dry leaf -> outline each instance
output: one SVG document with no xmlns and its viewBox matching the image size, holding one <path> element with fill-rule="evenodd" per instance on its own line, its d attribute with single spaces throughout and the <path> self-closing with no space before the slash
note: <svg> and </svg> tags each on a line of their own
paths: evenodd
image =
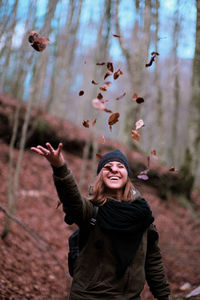
<svg viewBox="0 0 200 300">
<path fill-rule="evenodd" d="M 140 128 L 145 126 L 144 121 L 141 119 L 137 121 L 135 125 L 136 125 L 136 130 L 140 129 Z"/>
<path fill-rule="evenodd" d="M 107 62 L 107 69 L 111 72 L 113 73 L 114 70 L 112 62 Z"/>
<path fill-rule="evenodd" d="M 138 103 L 139 104 L 143 103 L 144 102 L 144 98 L 140 97 L 139 98 L 137 93 L 134 93 L 132 99 Z"/>
<path fill-rule="evenodd" d="M 112 35 L 115 37 L 120 38 L 122 36 L 115 34 Z"/>
<path fill-rule="evenodd" d="M 31 44 L 31 45 L 36 51 L 40 52 L 44 50 L 49 42 L 49 39 L 45 37 L 42 36 L 35 31 L 31 31 L 29 34 L 28 40 Z"/>
<path fill-rule="evenodd" d="M 96 65 L 100 66 L 105 65 L 105 62 L 100 62 L 102 63 L 98 62 L 100 63 L 96 63 Z"/>
<path fill-rule="evenodd" d="M 104 80 L 109 76 L 113 74 L 110 72 L 106 72 L 105 77 L 104 75 Z"/>
<path fill-rule="evenodd" d="M 137 131 L 137 130 L 132 129 L 132 138 L 137 141 L 140 141 L 140 135 Z"/>
<path fill-rule="evenodd" d="M 146 67 L 150 67 L 155 60 L 155 58 L 158 54 L 159 56 L 159 53 L 154 51 L 154 52 L 151 53 L 151 57 L 150 62 L 145 65 Z"/>
<path fill-rule="evenodd" d="M 142 171 L 138 174 L 140 175 L 137 175 L 137 178 L 144 180 L 148 180 L 149 178 L 147 175 L 149 171 L 149 169 L 146 169 Z"/>
<path fill-rule="evenodd" d="M 96 124 L 96 120 L 95 118 L 92 122 L 92 126 L 94 126 Z"/>
<path fill-rule="evenodd" d="M 98 88 L 102 91 L 106 91 L 108 90 L 104 87 L 100 87 Z"/>
<path fill-rule="evenodd" d="M 83 126 L 87 128 L 89 128 L 89 120 L 84 120 L 82 123 Z"/>
<path fill-rule="evenodd" d="M 119 113 L 114 113 L 109 117 L 108 122 L 109 125 L 113 125 L 117 122 L 120 120 L 118 120 L 120 115 Z"/>
<path fill-rule="evenodd" d="M 110 110 L 107 108 L 105 108 L 104 111 L 108 113 L 112 113 L 112 110 Z"/>
<path fill-rule="evenodd" d="M 111 81 L 108 81 L 104 83 L 104 86 L 107 90 L 109 88 L 112 83 Z"/>
<path fill-rule="evenodd" d="M 121 100 L 126 94 L 126 92 L 123 93 L 123 94 L 116 98 L 116 100 Z"/>
<path fill-rule="evenodd" d="M 105 106 L 100 100 L 96 98 L 92 100 L 92 103 L 93 107 L 99 110 L 103 110 L 102 111 L 107 108 Z"/>
<path fill-rule="evenodd" d="M 103 100 L 103 95 L 100 93 L 97 95 L 97 99 L 101 100 L 102 98 Z"/>
<path fill-rule="evenodd" d="M 79 97 L 80 96 L 84 95 L 84 91 L 82 89 L 79 93 Z"/>
<path fill-rule="evenodd" d="M 115 81 L 119 76 L 123 74 L 123 72 L 119 69 L 114 73 L 113 77 Z"/>
<path fill-rule="evenodd" d="M 95 85 L 98 85 L 98 83 L 93 80 L 90 82 Z"/>
</svg>

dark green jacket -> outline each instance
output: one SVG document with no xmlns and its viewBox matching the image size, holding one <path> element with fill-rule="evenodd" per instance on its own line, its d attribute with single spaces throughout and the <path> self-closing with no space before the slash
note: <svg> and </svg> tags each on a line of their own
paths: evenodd
<svg viewBox="0 0 200 300">
<path fill-rule="evenodd" d="M 150 289 L 155 298 L 162 300 L 168 299 L 170 292 L 169 285 L 166 280 L 162 259 L 157 239 L 150 246 L 148 240 L 149 233 L 155 232 L 155 226 L 151 225 L 148 230 L 144 233 L 139 247 L 131 263 L 126 270 L 124 276 L 118 280 L 116 277 L 116 266 L 117 262 L 113 252 L 111 242 L 109 238 L 101 229 L 97 221 L 94 228 L 90 233 L 87 242 L 81 251 L 80 255 L 75 264 L 74 273 L 70 296 L 69 300 L 93 300 L 97 299 L 112 300 L 139 300 L 141 291 L 143 290 L 146 279 Z M 68 223 L 75 223 L 80 227 L 84 226 L 93 215 L 93 204 L 88 200 L 81 196 L 74 177 L 70 170 L 65 166 L 58 168 L 54 168 L 54 180 L 58 195 L 63 205 L 63 209 L 66 214 L 66 219 Z"/>
</svg>

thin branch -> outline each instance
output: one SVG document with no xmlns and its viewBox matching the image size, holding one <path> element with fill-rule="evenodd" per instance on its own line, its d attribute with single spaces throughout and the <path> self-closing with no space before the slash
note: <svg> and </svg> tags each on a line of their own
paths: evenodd
<svg viewBox="0 0 200 300">
<path fill-rule="evenodd" d="M 5 208 L 0 205 L 0 210 L 9 218 L 13 221 L 15 222 L 27 232 L 32 238 L 36 240 L 38 244 L 35 245 L 41 250 L 46 251 L 56 260 L 56 261 L 65 274 L 67 272 L 63 266 L 63 263 L 58 259 L 53 250 L 48 244 L 47 246 L 47 241 L 45 241 L 45 239 L 41 237 L 36 233 L 32 230 L 24 223 L 8 212 L 7 211 Z M 2 239 L 4 238 L 2 235 Z"/>
</svg>

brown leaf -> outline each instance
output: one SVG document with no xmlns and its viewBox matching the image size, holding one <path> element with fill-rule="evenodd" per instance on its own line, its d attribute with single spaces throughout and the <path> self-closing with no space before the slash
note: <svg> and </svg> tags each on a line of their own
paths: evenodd
<svg viewBox="0 0 200 300">
<path fill-rule="evenodd" d="M 107 90 L 109 88 L 112 83 L 111 81 L 108 81 L 104 83 L 104 86 Z"/>
<path fill-rule="evenodd" d="M 100 66 L 105 65 L 105 62 L 100 62 L 96 63 L 96 65 Z"/>
<path fill-rule="evenodd" d="M 113 125 L 117 122 L 120 120 L 118 120 L 120 115 L 119 113 L 114 113 L 109 117 L 108 122 L 109 125 Z"/>
<path fill-rule="evenodd" d="M 92 122 L 92 126 L 94 126 L 96 124 L 96 120 L 95 118 Z"/>
<path fill-rule="evenodd" d="M 93 107 L 99 110 L 103 110 L 102 111 L 106 109 L 105 106 L 99 99 L 96 98 L 92 100 L 92 103 Z"/>
<path fill-rule="evenodd" d="M 116 98 L 116 100 L 121 100 L 126 94 L 126 92 L 123 93 L 123 94 Z"/>
<path fill-rule="evenodd" d="M 150 62 L 145 65 L 146 67 L 150 67 L 155 60 L 155 58 L 158 54 L 159 56 L 159 53 L 154 51 L 154 52 L 151 53 L 151 57 Z"/>
<path fill-rule="evenodd" d="M 149 171 L 149 169 L 146 169 L 142 171 L 138 174 L 140 175 L 137 175 L 137 178 L 144 180 L 148 180 L 149 178 L 147 175 Z"/>
<path fill-rule="evenodd" d="M 114 70 L 112 62 L 107 62 L 107 69 L 111 72 L 113 73 Z"/>
<path fill-rule="evenodd" d="M 151 51 L 151 56 L 155 55 L 159 55 L 159 53 L 154 51 L 152 53 Z"/>
<path fill-rule="evenodd" d="M 154 148 L 152 151 L 151 149 L 151 155 L 156 156 L 157 156 L 156 151 Z"/>
<path fill-rule="evenodd" d="M 82 123 L 83 126 L 87 128 L 89 128 L 89 120 L 84 120 Z"/>
<path fill-rule="evenodd" d="M 96 157 L 100 160 L 102 159 L 102 155 L 98 153 L 96 153 Z"/>
<path fill-rule="evenodd" d="M 112 110 L 110 110 L 106 108 L 103 110 L 108 113 L 112 113 Z"/>
<path fill-rule="evenodd" d="M 105 77 L 104 75 L 104 80 L 109 76 L 113 74 L 110 72 L 106 72 Z"/>
<path fill-rule="evenodd" d="M 137 93 L 134 93 L 132 99 L 138 103 L 139 104 L 143 103 L 144 102 L 144 98 L 140 97 L 139 98 Z"/>
<path fill-rule="evenodd" d="M 122 36 L 115 34 L 112 35 L 115 37 L 120 38 Z"/>
<path fill-rule="evenodd" d="M 119 76 L 123 74 L 123 72 L 119 69 L 114 73 L 113 77 L 115 81 Z"/>
<path fill-rule="evenodd" d="M 102 91 L 106 91 L 108 90 L 104 87 L 100 87 L 98 88 Z"/>
<path fill-rule="evenodd" d="M 97 95 L 97 99 L 101 100 L 102 98 L 103 100 L 103 95 L 100 93 Z"/>
<path fill-rule="evenodd" d="M 112 133 L 112 125 L 109 125 L 109 128 Z"/>
<path fill-rule="evenodd" d="M 84 95 L 84 91 L 82 89 L 79 93 L 79 96 L 83 96 Z"/>
<path fill-rule="evenodd" d="M 137 141 L 140 141 L 140 135 L 137 130 L 132 129 L 132 138 Z"/>
<path fill-rule="evenodd" d="M 92 81 L 91 80 L 92 84 L 97 85 L 99 84 L 93 80 Z"/>
<path fill-rule="evenodd" d="M 141 119 L 137 121 L 135 125 L 136 125 L 136 130 L 140 129 L 141 127 L 145 126 L 144 121 Z"/>
<path fill-rule="evenodd" d="M 28 40 L 31 44 L 31 45 L 35 50 L 40 52 L 44 50 L 49 42 L 49 39 L 45 37 L 42 36 L 35 31 L 31 31 L 29 34 Z"/>
</svg>

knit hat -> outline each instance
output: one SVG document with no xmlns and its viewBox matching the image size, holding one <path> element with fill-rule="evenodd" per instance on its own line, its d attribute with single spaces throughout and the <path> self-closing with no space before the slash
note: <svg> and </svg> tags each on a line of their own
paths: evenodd
<svg viewBox="0 0 200 300">
<path fill-rule="evenodd" d="M 97 169 L 97 174 L 99 174 L 99 173 L 104 166 L 105 165 L 110 162 L 116 161 L 122 163 L 125 167 L 127 170 L 129 176 L 130 174 L 130 169 L 128 161 L 126 157 L 120 150 L 117 149 L 111 152 L 106 153 L 99 162 Z"/>
</svg>

